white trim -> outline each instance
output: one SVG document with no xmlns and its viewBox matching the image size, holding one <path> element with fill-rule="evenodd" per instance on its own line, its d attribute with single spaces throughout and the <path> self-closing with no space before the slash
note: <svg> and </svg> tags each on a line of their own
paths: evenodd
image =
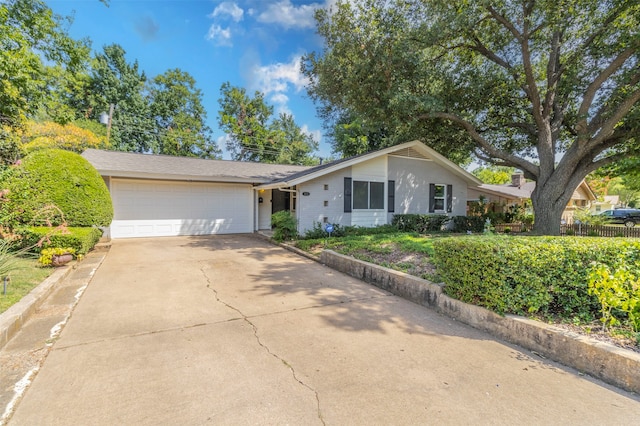
<svg viewBox="0 0 640 426">
<path fill-rule="evenodd" d="M 447 188 L 448 184 L 438 183 L 433 183 L 434 187 L 434 195 L 433 199 L 434 203 L 434 209 L 433 213 L 442 213 L 446 214 L 448 209 L 447 202 Z M 444 195 L 441 197 L 436 197 L 435 193 L 438 186 L 440 186 L 444 188 Z M 444 209 L 437 209 L 435 208 L 436 200 L 440 200 L 442 198 L 443 202 Z"/>
<path fill-rule="evenodd" d="M 298 178 L 280 182 L 258 185 L 255 189 L 271 189 L 281 187 L 287 187 L 297 185 L 345 168 L 353 166 L 380 156 L 388 155 L 394 152 L 402 149 L 411 147 L 419 151 L 423 151 L 427 157 L 431 158 L 445 168 L 467 181 L 469 185 L 478 186 L 483 183 L 474 176 L 421 142 L 419 141 L 406 142 L 406 143 L 390 147 L 353 158 L 302 176 Z M 406 159 L 411 157 L 402 157 Z"/>
</svg>

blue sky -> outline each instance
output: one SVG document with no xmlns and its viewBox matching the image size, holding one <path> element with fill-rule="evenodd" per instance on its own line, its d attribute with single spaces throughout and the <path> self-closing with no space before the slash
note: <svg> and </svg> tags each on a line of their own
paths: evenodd
<svg viewBox="0 0 640 426">
<path fill-rule="evenodd" d="M 46 0 L 49 7 L 57 14 L 74 17 L 67 31 L 75 38 L 91 38 L 93 50 L 100 51 L 104 45 L 116 43 L 124 47 L 129 62 L 138 61 L 141 69 L 151 78 L 176 67 L 191 74 L 202 91 L 209 124 L 221 148 L 225 147 L 224 134 L 217 126 L 219 88 L 226 80 L 235 86 L 245 87 L 250 94 L 257 90 L 265 93 L 267 102 L 274 106 L 276 113 L 281 111 L 293 114 L 297 123 L 320 142 L 319 155 L 327 158 L 331 150 L 322 133 L 322 123 L 316 118 L 314 104 L 306 97 L 305 80 L 299 71 L 300 57 L 305 53 L 322 50 L 322 39 L 315 33 L 314 9 L 332 5 L 337 0 L 236 0 L 232 1 L 210 0 L 110 0 L 109 8 L 97 0 Z"/>
</svg>

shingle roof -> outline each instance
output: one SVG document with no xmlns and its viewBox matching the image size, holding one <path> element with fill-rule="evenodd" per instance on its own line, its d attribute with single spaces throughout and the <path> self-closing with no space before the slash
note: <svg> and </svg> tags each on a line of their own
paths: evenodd
<svg viewBox="0 0 640 426">
<path fill-rule="evenodd" d="M 279 179 L 311 168 L 309 166 L 283 165 L 223 160 L 212 160 L 184 157 L 145 154 L 88 149 L 81 155 L 86 159 L 103 175 L 117 177 L 129 177 L 159 179 L 194 180 L 230 182 L 263 183 Z"/>
<path fill-rule="evenodd" d="M 508 185 L 504 185 L 482 184 L 476 189 L 481 190 L 485 190 L 503 195 L 514 198 L 522 199 L 526 199 L 531 197 L 531 193 L 535 187 L 535 182 L 527 182 L 521 188 L 516 186 Z M 533 187 L 529 185 L 533 183 Z"/>
</svg>

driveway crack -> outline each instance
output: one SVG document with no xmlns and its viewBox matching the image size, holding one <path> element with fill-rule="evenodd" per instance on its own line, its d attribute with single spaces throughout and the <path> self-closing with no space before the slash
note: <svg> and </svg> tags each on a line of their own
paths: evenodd
<svg viewBox="0 0 640 426">
<path fill-rule="evenodd" d="M 320 400 L 318 392 L 312 387 L 299 378 L 292 364 L 271 350 L 267 345 L 263 343 L 259 336 L 257 327 L 246 314 L 236 307 L 226 302 L 220 298 L 217 290 L 213 286 L 209 276 L 208 275 L 205 270 L 205 266 L 201 266 L 200 270 L 207 281 L 207 288 L 213 292 L 217 302 L 238 313 L 245 322 L 252 328 L 254 336 L 259 346 L 263 348 L 268 354 L 278 360 L 289 369 L 295 381 L 313 393 L 315 397 L 317 413 L 318 418 L 323 425 L 327 425 L 326 424 L 322 416 Z"/>
</svg>

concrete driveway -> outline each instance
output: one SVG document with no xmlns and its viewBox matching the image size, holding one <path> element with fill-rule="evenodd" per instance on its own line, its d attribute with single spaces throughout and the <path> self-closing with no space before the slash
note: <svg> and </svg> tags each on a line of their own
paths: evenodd
<svg viewBox="0 0 640 426">
<path fill-rule="evenodd" d="M 440 315 L 293 254 L 253 236 L 208 237 L 117 240 L 85 292 L 68 323 L 10 421 L 11 425 L 101 425 L 302 424 L 637 424 L 640 414 L 639 398 L 562 368 Z"/>
</svg>

